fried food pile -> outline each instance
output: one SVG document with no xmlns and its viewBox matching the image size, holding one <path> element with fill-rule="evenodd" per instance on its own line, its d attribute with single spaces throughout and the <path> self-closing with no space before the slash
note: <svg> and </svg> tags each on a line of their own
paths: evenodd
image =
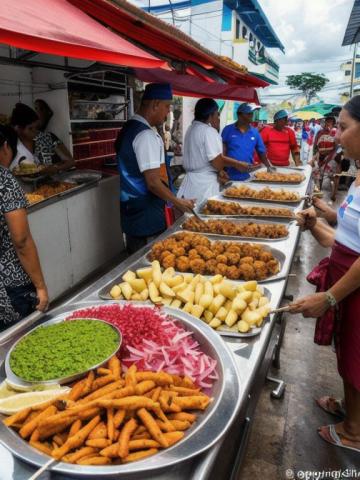
<svg viewBox="0 0 360 480">
<path fill-rule="evenodd" d="M 260 171 L 254 173 L 255 179 L 259 181 L 277 182 L 292 183 L 301 183 L 305 178 L 304 174 L 296 173 L 286 173 L 274 172 Z"/>
<path fill-rule="evenodd" d="M 87 377 L 75 383 L 69 393 L 64 394 L 44 404 L 24 409 L 4 420 L 4 424 L 15 429 L 23 439 L 27 440 L 32 447 L 58 460 L 69 463 L 83 465 L 105 465 L 125 463 L 143 459 L 175 444 L 184 437 L 184 431 L 191 427 L 197 417 L 193 410 L 205 410 L 211 401 L 188 377 L 181 377 L 163 372 L 138 371 L 134 363 L 124 374 L 119 359 L 114 355 L 106 365 L 88 373 Z"/>
<path fill-rule="evenodd" d="M 40 195 L 44 197 L 45 198 L 47 198 L 54 195 L 62 193 L 72 188 L 76 187 L 76 184 L 68 182 L 54 182 L 56 183 L 42 185 L 36 189 L 31 193 L 34 195 Z"/>
<path fill-rule="evenodd" d="M 34 204 L 42 201 L 45 199 L 44 195 L 35 194 L 31 193 L 26 193 L 26 198 L 29 204 Z"/>
<path fill-rule="evenodd" d="M 242 205 L 237 202 L 224 202 L 216 200 L 208 200 L 201 213 L 205 215 L 233 215 L 256 216 L 281 217 L 286 217 L 293 218 L 293 214 L 291 210 L 287 208 L 281 208 L 252 206 Z"/>
<path fill-rule="evenodd" d="M 194 216 L 192 216 L 185 221 L 182 226 L 184 229 L 195 232 L 199 232 L 232 236 L 248 237 L 272 239 L 287 237 L 288 233 L 288 230 L 286 226 L 281 224 L 266 224 L 247 222 L 236 223 L 228 220 L 209 220 L 201 221 Z"/>
<path fill-rule="evenodd" d="M 157 242 L 153 245 L 150 255 L 150 260 L 158 260 L 163 268 L 172 267 L 181 272 L 191 272 L 197 274 L 214 275 L 219 274 L 234 280 L 263 280 L 279 272 L 279 262 L 271 253 L 261 246 L 247 243 L 218 241 L 212 242 L 204 236 L 185 232 L 176 234 L 162 241 Z"/>
<path fill-rule="evenodd" d="M 262 200 L 283 201 L 300 201 L 300 195 L 296 192 L 292 192 L 288 190 L 280 189 L 275 190 L 269 187 L 266 187 L 260 190 L 254 189 L 250 187 L 243 185 L 238 186 L 233 186 L 226 189 L 224 193 L 225 196 L 243 198 L 250 198 Z"/>
</svg>

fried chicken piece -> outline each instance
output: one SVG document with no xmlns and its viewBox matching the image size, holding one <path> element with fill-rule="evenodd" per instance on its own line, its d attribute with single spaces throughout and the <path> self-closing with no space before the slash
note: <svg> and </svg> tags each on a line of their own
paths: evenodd
<svg viewBox="0 0 360 480">
<path fill-rule="evenodd" d="M 230 266 L 228 266 L 226 272 L 226 276 L 230 279 L 235 280 L 239 279 L 239 269 L 234 265 Z"/>
<path fill-rule="evenodd" d="M 170 251 L 166 250 L 165 250 L 161 252 L 160 257 L 159 257 L 161 261 L 167 256 L 173 254 Z"/>
<path fill-rule="evenodd" d="M 189 250 L 187 256 L 188 254 L 189 259 L 192 259 L 201 258 L 201 257 L 197 249 L 193 248 Z"/>
<path fill-rule="evenodd" d="M 205 269 L 206 274 L 213 275 L 215 274 L 217 267 L 218 264 L 217 263 L 216 259 L 212 258 L 206 261 L 206 271 Z"/>
<path fill-rule="evenodd" d="M 226 265 L 228 261 L 228 260 L 225 254 L 220 254 L 216 256 L 216 260 L 218 263 L 222 263 Z"/>
<path fill-rule="evenodd" d="M 254 262 L 254 261 L 253 257 L 249 256 L 245 256 L 240 259 L 240 265 L 244 264 L 248 264 L 252 265 Z"/>
<path fill-rule="evenodd" d="M 218 263 L 215 272 L 215 274 L 219 274 L 225 276 L 226 276 L 227 272 L 227 265 L 223 263 Z"/>
<path fill-rule="evenodd" d="M 172 267 L 175 268 L 176 263 L 176 259 L 175 255 L 170 253 L 170 254 L 161 259 L 161 264 L 164 269 Z"/>
<path fill-rule="evenodd" d="M 211 243 L 207 238 L 201 235 L 197 235 L 195 234 L 192 239 L 191 242 L 192 247 L 195 247 L 199 245 L 210 247 Z"/>
<path fill-rule="evenodd" d="M 236 265 L 239 263 L 240 259 L 240 254 L 236 253 L 233 253 L 226 251 L 224 255 L 227 259 L 227 262 L 225 262 L 229 265 Z"/>
<path fill-rule="evenodd" d="M 268 261 L 266 265 L 267 265 L 267 267 L 269 274 L 274 275 L 278 273 L 279 271 L 279 262 L 275 259 Z"/>
<path fill-rule="evenodd" d="M 241 279 L 246 280 L 246 281 L 255 279 L 255 270 L 253 266 L 251 264 L 247 263 L 244 263 L 240 265 L 238 269 L 239 275 L 239 279 Z"/>
<path fill-rule="evenodd" d="M 225 249 L 224 245 L 221 242 L 217 241 L 214 244 L 213 242 L 212 248 L 211 248 L 214 253 L 215 257 L 216 256 L 223 253 Z"/>
<path fill-rule="evenodd" d="M 190 268 L 190 261 L 188 257 L 184 256 L 181 256 L 176 259 L 176 270 L 180 271 L 181 272 L 187 272 Z"/>
<path fill-rule="evenodd" d="M 179 247 L 175 247 L 172 251 L 173 254 L 177 257 L 179 257 L 185 255 L 185 253 L 186 253 L 184 248 L 177 246 Z"/>
<path fill-rule="evenodd" d="M 256 260 L 253 264 L 254 270 L 255 268 L 256 278 L 258 280 L 264 280 L 268 275 L 268 271 L 266 263 L 262 261 L 258 260 Z"/>
<path fill-rule="evenodd" d="M 202 259 L 193 259 L 195 260 L 190 260 L 189 265 L 190 268 L 193 273 L 198 274 L 203 274 L 205 273 L 206 265 L 205 261 Z"/>
<path fill-rule="evenodd" d="M 273 255 L 270 253 L 272 252 L 264 251 L 260 254 L 259 259 L 260 260 L 266 263 L 273 259 Z"/>
<path fill-rule="evenodd" d="M 235 253 L 240 255 L 241 250 L 239 246 L 234 244 L 230 244 L 227 248 L 227 252 L 231 253 Z"/>
</svg>

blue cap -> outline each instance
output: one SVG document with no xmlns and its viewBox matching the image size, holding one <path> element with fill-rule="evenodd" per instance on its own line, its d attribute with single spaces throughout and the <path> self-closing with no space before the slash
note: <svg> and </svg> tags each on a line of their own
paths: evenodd
<svg viewBox="0 0 360 480">
<path fill-rule="evenodd" d="M 172 88 L 170 84 L 166 83 L 152 83 L 146 85 L 145 90 L 143 96 L 143 100 L 173 100 Z"/>
<path fill-rule="evenodd" d="M 279 111 L 275 113 L 273 119 L 274 117 L 274 121 L 282 119 L 288 117 L 288 112 L 285 110 L 279 110 Z"/>
<path fill-rule="evenodd" d="M 241 113 L 246 114 L 253 113 L 256 109 L 256 107 L 254 107 L 251 105 L 247 103 L 244 103 L 240 104 L 237 110 L 237 114 Z"/>
</svg>

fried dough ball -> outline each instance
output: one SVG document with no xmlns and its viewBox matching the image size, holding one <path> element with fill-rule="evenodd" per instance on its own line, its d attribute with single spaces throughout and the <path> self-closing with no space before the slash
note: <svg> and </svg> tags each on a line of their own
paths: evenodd
<svg viewBox="0 0 360 480">
<path fill-rule="evenodd" d="M 225 249 L 225 246 L 221 243 L 218 241 L 216 241 L 212 246 L 212 250 L 214 253 L 214 255 L 218 255 L 223 253 Z"/>
<path fill-rule="evenodd" d="M 215 274 L 219 274 L 225 276 L 226 276 L 227 272 L 227 265 L 223 263 L 219 263 L 218 262 L 217 267 L 215 271 Z"/>
<path fill-rule="evenodd" d="M 161 264 L 165 269 L 168 268 L 172 267 L 174 268 L 176 263 L 176 259 L 175 255 L 174 255 L 170 253 L 170 254 L 166 256 L 161 260 Z"/>
<path fill-rule="evenodd" d="M 239 278 L 240 278 L 247 281 L 248 280 L 252 280 L 256 278 L 254 267 L 251 264 L 247 263 L 243 263 L 245 264 L 241 264 L 238 270 L 239 272 Z"/>
<path fill-rule="evenodd" d="M 228 248 L 227 247 L 227 252 L 231 253 L 235 253 L 240 255 L 241 250 L 239 246 L 238 245 L 230 244 Z"/>
<path fill-rule="evenodd" d="M 206 264 L 204 260 L 200 259 L 192 259 L 194 260 L 190 260 L 189 265 L 192 272 L 198 274 L 202 274 L 205 272 Z"/>
<path fill-rule="evenodd" d="M 184 256 L 181 256 L 177 258 L 175 264 L 176 262 L 176 269 L 181 272 L 185 272 L 189 270 L 190 266 L 190 261 L 188 257 Z"/>
<path fill-rule="evenodd" d="M 164 250 L 164 248 L 162 242 L 158 242 L 154 244 L 152 248 L 152 254 L 153 254 L 155 258 L 159 258 L 161 254 Z"/>
<path fill-rule="evenodd" d="M 188 255 L 189 259 L 192 259 L 201 258 L 197 250 L 193 248 L 188 251 Z"/>
<path fill-rule="evenodd" d="M 268 271 L 271 275 L 275 275 L 279 270 L 279 262 L 275 259 L 273 259 L 266 263 Z"/>
<path fill-rule="evenodd" d="M 209 247 L 211 243 L 207 238 L 201 235 L 194 234 L 192 237 L 191 241 L 191 245 L 193 248 L 199 245 L 203 245 L 204 246 Z"/>
<path fill-rule="evenodd" d="M 209 248 L 199 245 L 196 249 L 199 254 L 206 260 L 208 260 L 212 258 L 214 258 L 214 254 Z"/>
<path fill-rule="evenodd" d="M 260 280 L 262 280 L 266 278 L 268 273 L 268 271 L 266 263 L 262 261 L 256 260 L 253 265 L 254 268 L 256 273 L 256 278 Z"/>
<path fill-rule="evenodd" d="M 273 257 L 271 253 L 266 251 L 264 251 L 260 254 L 259 259 L 264 262 L 268 262 L 273 259 Z"/>
<path fill-rule="evenodd" d="M 227 264 L 230 265 L 236 265 L 239 263 L 240 259 L 240 255 L 237 253 L 226 252 L 224 255 L 227 259 Z"/>
<path fill-rule="evenodd" d="M 182 247 L 181 247 L 177 246 L 179 247 L 175 247 L 172 251 L 173 254 L 177 257 L 184 256 L 185 254 L 185 249 Z"/>
<path fill-rule="evenodd" d="M 228 261 L 228 260 L 225 254 L 221 254 L 216 256 L 216 260 L 218 263 L 222 263 L 226 265 Z"/>
<path fill-rule="evenodd" d="M 217 263 L 216 259 L 213 258 L 206 261 L 206 272 L 210 275 L 214 275 L 216 271 L 217 267 Z"/>
<path fill-rule="evenodd" d="M 234 265 L 227 267 L 226 275 L 229 279 L 236 280 L 239 278 L 239 269 Z"/>
<path fill-rule="evenodd" d="M 161 251 L 160 258 L 161 262 L 166 256 L 167 258 L 167 256 L 172 254 L 173 253 L 167 250 L 166 250 L 162 252 Z"/>
<path fill-rule="evenodd" d="M 247 264 L 245 263 L 252 265 L 254 261 L 253 257 L 249 256 L 245 256 L 240 259 L 240 265 L 243 264 Z"/>
</svg>

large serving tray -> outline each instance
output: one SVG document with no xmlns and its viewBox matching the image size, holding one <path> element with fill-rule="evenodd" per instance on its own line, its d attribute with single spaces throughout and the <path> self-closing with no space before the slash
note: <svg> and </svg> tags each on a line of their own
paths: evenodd
<svg viewBox="0 0 360 480">
<path fill-rule="evenodd" d="M 301 202 L 306 190 L 306 181 L 303 186 L 285 185 L 281 187 L 269 187 L 275 191 L 287 190 L 298 194 L 300 199 L 294 200 L 283 200 L 265 199 L 261 199 L 250 197 L 243 197 L 232 196 L 225 193 L 226 189 L 222 190 L 222 197 L 241 201 L 246 200 L 261 203 L 291 204 L 297 204 Z M 247 186 L 253 190 L 261 191 L 267 186 L 263 184 L 249 184 L 245 182 L 233 182 L 226 187 L 228 188 L 231 186 L 237 187 L 238 186 Z"/>
<path fill-rule="evenodd" d="M 277 274 L 267 278 L 263 280 L 258 280 L 258 283 L 261 283 L 278 280 L 286 277 L 289 267 L 290 267 L 289 262 L 284 252 L 280 251 L 279 249 L 273 248 L 268 245 L 264 243 L 249 242 L 239 241 L 238 238 L 232 239 L 227 237 L 227 242 L 242 243 L 250 243 L 254 245 L 260 246 L 266 251 L 271 252 L 274 257 L 278 260 L 280 265 L 280 269 Z M 209 234 L 200 234 L 210 239 L 208 240 L 219 241 L 224 241 L 226 240 L 221 240 L 216 236 Z M 152 263 L 149 258 L 150 252 L 148 252 L 144 258 L 144 262 L 143 266 L 148 266 Z M 205 278 L 210 278 L 210 276 L 204 275 Z M 184 273 L 174 270 L 179 274 Z M 190 233 L 195 233 L 193 232 L 187 232 Z M 141 268 L 140 266 L 136 268 Z"/>
<path fill-rule="evenodd" d="M 235 235 L 228 235 L 216 233 L 212 233 L 204 231 L 195 231 L 189 230 L 182 226 L 185 224 L 181 224 L 180 228 L 184 231 L 189 231 L 189 233 L 199 233 L 203 235 L 209 236 L 231 241 L 236 240 L 240 240 L 252 242 L 261 241 L 274 242 L 283 241 L 288 239 L 290 235 L 290 231 L 289 229 L 295 227 L 295 221 L 289 222 L 286 226 L 288 232 L 286 236 L 277 238 L 259 237 L 251 237 Z M 238 224 L 251 223 L 256 224 L 260 224 L 275 225 L 281 222 L 275 222 L 263 220 L 255 219 L 248 220 L 235 218 L 231 219 L 226 219 L 222 216 L 213 215 L 210 219 L 208 216 L 204 216 L 204 220 L 227 220 L 233 223 Z M 188 217 L 192 215 L 187 214 Z"/>
<path fill-rule="evenodd" d="M 292 174 L 297 173 L 302 174 L 304 178 L 299 182 L 295 182 L 285 181 L 287 182 L 278 181 L 260 180 L 256 178 L 256 173 L 266 171 L 266 168 L 263 168 L 254 172 L 250 173 L 250 179 L 247 180 L 247 182 L 254 183 L 268 184 L 272 185 L 287 186 L 294 186 L 294 185 L 298 186 L 302 185 L 307 181 L 304 172 L 304 168 L 298 167 L 295 171 L 295 167 L 290 169 L 285 167 L 276 167 L 276 173 Z"/>
<path fill-rule="evenodd" d="M 54 379 L 46 381 L 26 381 L 16 375 L 12 370 L 10 364 L 10 357 L 12 352 L 17 345 L 22 339 L 30 334 L 39 328 L 59 323 L 63 321 L 63 318 L 56 317 L 34 328 L 28 332 L 14 343 L 8 352 L 6 356 L 5 363 L 5 367 L 6 377 L 10 380 L 12 384 L 18 385 L 22 387 L 31 387 L 35 384 L 39 385 L 39 384 L 43 385 L 54 384 L 54 383 L 61 384 L 69 383 L 85 375 L 90 369 L 94 369 L 99 367 L 105 363 L 117 352 L 121 345 L 121 334 L 118 329 L 112 326 L 113 330 L 115 330 L 119 336 L 119 340 L 117 348 L 106 358 L 100 363 L 93 366 L 87 370 L 72 374 L 71 376 L 59 378 Z M 103 320 L 96 320 L 101 322 Z"/>
<path fill-rule="evenodd" d="M 202 213 L 203 210 L 207 202 L 207 200 L 205 200 L 201 203 L 195 207 L 196 213 L 205 218 L 222 218 L 231 219 L 236 218 L 257 219 L 255 218 L 263 219 L 267 219 L 278 222 L 288 222 L 295 219 L 293 218 L 297 212 L 298 207 L 288 205 L 280 206 L 277 204 L 266 203 L 266 205 L 263 203 L 253 201 L 236 199 L 231 199 L 225 198 L 220 195 L 212 197 L 208 200 L 214 200 L 220 201 L 223 203 L 239 203 L 245 207 L 258 207 L 262 208 L 266 207 L 271 208 L 287 208 L 292 212 L 292 216 L 285 217 L 287 216 L 250 215 L 240 214 L 232 215 L 206 214 Z"/>
<path fill-rule="evenodd" d="M 225 343 L 210 327 L 185 313 L 174 309 L 164 307 L 163 311 L 177 319 L 184 327 L 193 332 L 195 338 L 199 343 L 203 351 L 217 360 L 217 371 L 219 378 L 214 384 L 210 393 L 214 399 L 205 412 L 199 414 L 196 423 L 192 428 L 188 430 L 183 440 L 171 447 L 141 461 L 122 465 L 100 466 L 83 466 L 70 464 L 62 462 L 56 463 L 50 468 L 52 472 L 56 472 L 73 477 L 100 478 L 129 478 L 129 475 L 145 474 L 151 477 L 150 472 L 172 466 L 200 454 L 218 442 L 228 429 L 233 421 L 239 407 L 240 397 L 240 385 L 235 363 L 232 355 Z M 17 457 L 24 461 L 40 467 L 48 461 L 49 457 L 32 448 L 15 432 L 0 422 L 0 433 L 1 443 Z M 84 302 L 76 304 L 64 306 L 54 310 L 45 316 L 46 320 L 67 318 L 72 312 L 84 308 L 103 305 L 105 304 L 97 302 Z M 0 371 L 1 377 L 5 375 L 4 365 L 2 365 Z"/>
</svg>

